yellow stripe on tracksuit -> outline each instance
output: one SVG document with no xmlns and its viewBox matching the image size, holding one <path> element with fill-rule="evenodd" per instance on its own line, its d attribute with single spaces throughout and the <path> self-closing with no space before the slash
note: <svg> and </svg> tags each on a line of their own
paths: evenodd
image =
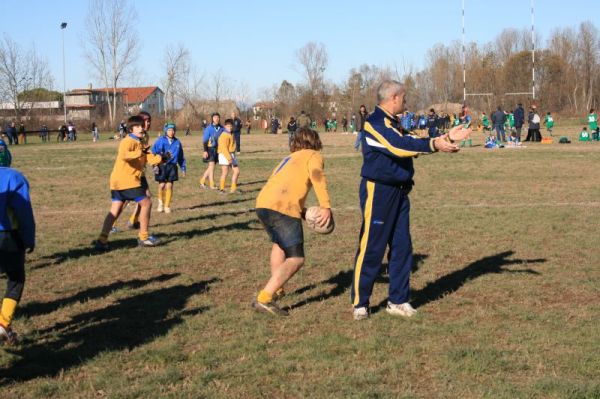
<svg viewBox="0 0 600 399">
<path fill-rule="evenodd" d="M 370 181 L 366 181 L 367 197 L 364 213 L 364 231 L 362 237 L 361 237 L 359 253 L 357 257 L 354 273 L 354 288 L 355 292 L 353 306 L 359 305 L 359 288 L 360 276 L 365 254 L 367 247 L 370 230 L 374 195 L 375 183 Z"/>
<path fill-rule="evenodd" d="M 399 157 L 415 157 L 423 153 L 420 152 L 404 150 L 393 146 L 379 133 L 375 130 L 369 122 L 365 122 L 364 129 L 367 133 L 371 134 L 374 138 L 388 150 L 393 154 Z"/>
</svg>

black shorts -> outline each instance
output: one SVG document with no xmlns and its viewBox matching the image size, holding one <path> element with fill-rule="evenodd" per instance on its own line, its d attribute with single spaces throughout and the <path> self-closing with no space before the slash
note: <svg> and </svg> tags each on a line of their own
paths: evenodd
<svg viewBox="0 0 600 399">
<path fill-rule="evenodd" d="M 143 200 L 147 197 L 146 193 L 146 189 L 141 186 L 139 187 L 122 190 L 111 190 L 111 198 L 113 202 L 119 202 L 132 201 L 139 202 Z"/>
<path fill-rule="evenodd" d="M 145 190 L 149 189 L 149 187 L 147 179 L 145 176 L 141 176 L 141 187 Z"/>
<path fill-rule="evenodd" d="M 258 208 L 256 211 L 258 217 L 270 238 L 272 242 L 277 244 L 284 251 L 286 259 L 293 257 L 304 257 L 303 238 L 303 231 L 301 219 L 288 216 L 273 210 L 262 208 Z"/>
<path fill-rule="evenodd" d="M 159 173 L 155 175 L 155 181 L 160 183 L 169 182 L 174 182 L 178 180 L 178 168 L 176 164 L 166 163 L 168 164 L 161 164 L 159 167 Z"/>
<path fill-rule="evenodd" d="M 208 162 L 212 162 L 217 163 L 218 161 L 218 153 L 216 148 L 210 147 L 207 152 L 208 152 L 208 157 L 205 159 L 203 159 L 203 162 L 208 163 Z"/>
</svg>

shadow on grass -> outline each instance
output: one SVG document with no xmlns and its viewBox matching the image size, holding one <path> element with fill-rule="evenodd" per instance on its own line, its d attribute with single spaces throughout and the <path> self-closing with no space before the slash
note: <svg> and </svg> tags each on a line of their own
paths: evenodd
<svg viewBox="0 0 600 399">
<path fill-rule="evenodd" d="M 323 301 L 340 295 L 348 291 L 352 284 L 353 274 L 353 270 L 339 271 L 337 274 L 327 279 L 317 283 L 313 283 L 300 288 L 291 293 L 294 294 L 301 294 L 322 285 L 335 285 L 329 292 L 315 295 L 300 301 L 288 307 L 287 310 L 295 309 L 314 302 Z M 422 263 L 429 255 L 424 254 L 414 254 L 412 270 L 413 273 L 417 271 Z M 376 282 L 383 282 L 387 281 L 387 278 L 380 273 Z M 381 268 L 383 273 L 387 273 L 387 264 L 382 264 Z"/>
<path fill-rule="evenodd" d="M 188 210 L 192 210 L 201 208 L 206 207 L 214 207 L 224 205 L 229 205 L 246 202 L 249 201 L 254 200 L 253 196 L 252 198 L 239 198 L 227 201 L 223 200 L 212 202 L 199 204 L 188 208 Z"/>
<path fill-rule="evenodd" d="M 243 182 L 237 185 L 240 186 L 245 186 L 255 184 L 259 184 L 266 183 L 267 179 L 262 179 L 264 180 L 259 180 L 247 182 Z M 257 152 L 261 152 L 262 150 L 261 151 L 257 151 Z"/>
<path fill-rule="evenodd" d="M 527 259 L 507 259 L 514 254 L 514 251 L 506 251 L 500 253 L 482 258 L 469 264 L 465 267 L 445 275 L 434 281 L 430 282 L 423 288 L 411 292 L 411 304 L 416 308 L 420 307 L 440 299 L 445 296 L 453 293 L 460 289 L 467 282 L 487 274 L 516 273 L 522 273 L 534 275 L 539 275 L 540 273 L 529 268 L 513 270 L 504 267 L 518 264 L 541 263 L 547 262 L 545 258 Z M 371 309 L 373 314 L 384 308 L 387 303 L 387 298 Z"/>
<path fill-rule="evenodd" d="M 99 355 L 117 351 L 130 350 L 153 341 L 166 335 L 170 330 L 183 322 L 186 317 L 201 314 L 210 308 L 202 307 L 184 310 L 188 300 L 193 296 L 208 291 L 210 285 L 221 280 L 215 278 L 211 279 L 188 285 L 178 285 L 142 293 L 123 299 L 102 309 L 92 311 L 74 316 L 70 321 L 57 324 L 46 331 L 42 332 L 43 336 L 36 342 L 24 342 L 21 348 L 14 352 L 21 357 L 7 368 L 0 371 L 0 385 L 6 385 L 16 381 L 20 382 L 42 377 L 53 377 L 65 371 L 83 364 Z"/>
<path fill-rule="evenodd" d="M 17 314 L 18 317 L 32 317 L 38 315 L 47 314 L 55 311 L 63 307 L 78 303 L 82 303 L 91 300 L 102 298 L 116 291 L 123 289 L 134 289 L 143 287 L 156 282 L 164 282 L 179 276 L 181 273 L 174 273 L 170 274 L 164 274 L 146 279 L 135 279 L 127 281 L 117 281 L 107 285 L 99 286 L 90 288 L 68 297 L 49 302 L 30 302 L 19 307 Z"/>
<path fill-rule="evenodd" d="M 237 222 L 229 224 L 218 226 L 212 226 L 205 228 L 198 228 L 190 230 L 172 233 L 165 235 L 169 241 L 172 241 L 181 238 L 193 238 L 193 237 L 211 234 L 219 231 L 244 230 L 264 230 L 259 224 L 258 219 L 254 218 L 247 221 L 241 222 Z M 155 235 L 159 237 L 163 237 L 160 233 Z M 251 225 L 256 223 L 257 227 L 254 227 Z"/>
<path fill-rule="evenodd" d="M 229 212 L 213 213 L 200 215 L 186 218 L 177 220 L 171 222 L 163 223 L 159 223 L 152 226 L 152 227 L 169 226 L 186 223 L 204 220 L 212 220 L 223 217 L 230 216 L 237 216 L 254 213 L 254 209 L 249 210 L 235 211 Z"/>
<path fill-rule="evenodd" d="M 91 244 L 87 246 L 54 253 L 53 255 L 44 256 L 33 262 L 28 268 L 30 270 L 35 270 L 44 268 L 50 266 L 58 265 L 66 261 L 76 259 L 98 255 L 102 255 L 106 252 L 96 250 Z M 130 238 L 116 239 L 109 239 L 110 252 L 117 250 L 127 248 L 132 249 L 138 247 L 137 237 L 128 237 Z M 175 239 L 161 239 L 161 245 L 165 245 L 174 240 Z M 144 248 L 140 248 L 140 250 L 144 250 Z"/>
</svg>

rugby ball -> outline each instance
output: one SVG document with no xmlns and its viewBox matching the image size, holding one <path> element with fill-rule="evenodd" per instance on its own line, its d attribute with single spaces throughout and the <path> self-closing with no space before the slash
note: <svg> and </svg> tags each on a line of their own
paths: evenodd
<svg viewBox="0 0 600 399">
<path fill-rule="evenodd" d="M 305 216 L 305 220 L 308 227 L 309 228 L 314 231 L 321 234 L 330 234 L 334 230 L 335 224 L 334 220 L 332 216 L 328 225 L 321 227 L 316 222 L 317 216 L 319 215 L 321 208 L 317 206 L 312 206 L 314 207 L 309 207 L 306 211 Z"/>
</svg>

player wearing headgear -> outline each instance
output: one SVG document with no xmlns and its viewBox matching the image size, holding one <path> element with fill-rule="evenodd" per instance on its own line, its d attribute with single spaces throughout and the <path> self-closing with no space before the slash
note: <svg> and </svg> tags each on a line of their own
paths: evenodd
<svg viewBox="0 0 600 399">
<path fill-rule="evenodd" d="M 218 161 L 221 166 L 222 171 L 220 179 L 219 190 L 222 194 L 225 192 L 225 184 L 229 169 L 231 167 L 233 171 L 230 193 L 236 193 L 237 189 L 237 183 L 240 172 L 238 162 L 235 155 L 236 147 L 236 140 L 232 133 L 232 129 L 234 128 L 234 122 L 231 118 L 224 121 L 224 130 L 220 135 L 218 141 Z"/>
<path fill-rule="evenodd" d="M 155 181 L 159 183 L 158 190 L 158 212 L 171 213 L 170 207 L 173 191 L 173 183 L 178 180 L 178 166 L 181 168 L 184 178 L 186 173 L 186 162 L 181 142 L 175 137 L 176 131 L 176 125 L 170 122 L 165 125 L 165 134 L 158 139 L 152 147 L 152 153 L 162 157 L 167 156 L 168 160 L 159 166 L 158 171 L 155 175 Z"/>
<path fill-rule="evenodd" d="M 149 148 L 143 141 L 144 135 L 144 119 L 140 116 L 131 116 L 127 122 L 127 129 L 129 133 L 120 143 L 116 160 L 110 178 L 110 185 L 112 204 L 110 211 L 105 218 L 101 232 L 94 245 L 97 250 L 108 250 L 108 234 L 115 220 L 121 212 L 126 201 L 134 201 L 140 205 L 140 230 L 138 236 L 138 245 L 143 246 L 154 246 L 158 244 L 158 239 L 148 234 L 148 229 L 152 203 L 142 182 L 142 174 L 147 162 L 153 165 L 159 165 L 162 160 L 161 156 L 150 153 Z"/>
<path fill-rule="evenodd" d="M 217 149 L 219 136 L 224 130 L 220 123 L 220 114 L 216 112 L 211 115 L 212 123 L 203 130 L 203 161 L 209 165 L 200 180 L 200 184 L 201 188 L 206 188 L 205 182 L 208 178 L 210 188 L 215 190 L 214 177 L 214 169 L 215 165 L 218 160 L 218 154 Z"/>
<path fill-rule="evenodd" d="M 308 128 L 299 128 L 295 134 L 290 145 L 291 154 L 282 160 L 275 169 L 257 197 L 256 204 L 257 215 L 273 244 L 270 257 L 271 277 L 252 304 L 255 310 L 281 316 L 287 315 L 287 312 L 279 307 L 275 302 L 283 295 L 283 285 L 304 265 L 303 229 L 301 219 L 304 212 L 304 204 L 311 187 L 314 187 L 321 209 L 316 221 L 319 226 L 327 226 L 332 218 L 331 208 L 324 170 L 324 163 L 320 152 L 322 145 L 318 133 Z"/>
<path fill-rule="evenodd" d="M 17 336 L 10 326 L 17 306 L 21 298 L 25 282 L 25 252 L 31 253 L 35 247 L 35 223 L 30 200 L 28 181 L 21 173 L 9 167 L 11 159 L 5 143 L 0 139 L 0 273 L 5 274 L 7 278 L 7 288 L 0 307 L 0 340 L 12 344 L 17 343 Z"/>
</svg>

